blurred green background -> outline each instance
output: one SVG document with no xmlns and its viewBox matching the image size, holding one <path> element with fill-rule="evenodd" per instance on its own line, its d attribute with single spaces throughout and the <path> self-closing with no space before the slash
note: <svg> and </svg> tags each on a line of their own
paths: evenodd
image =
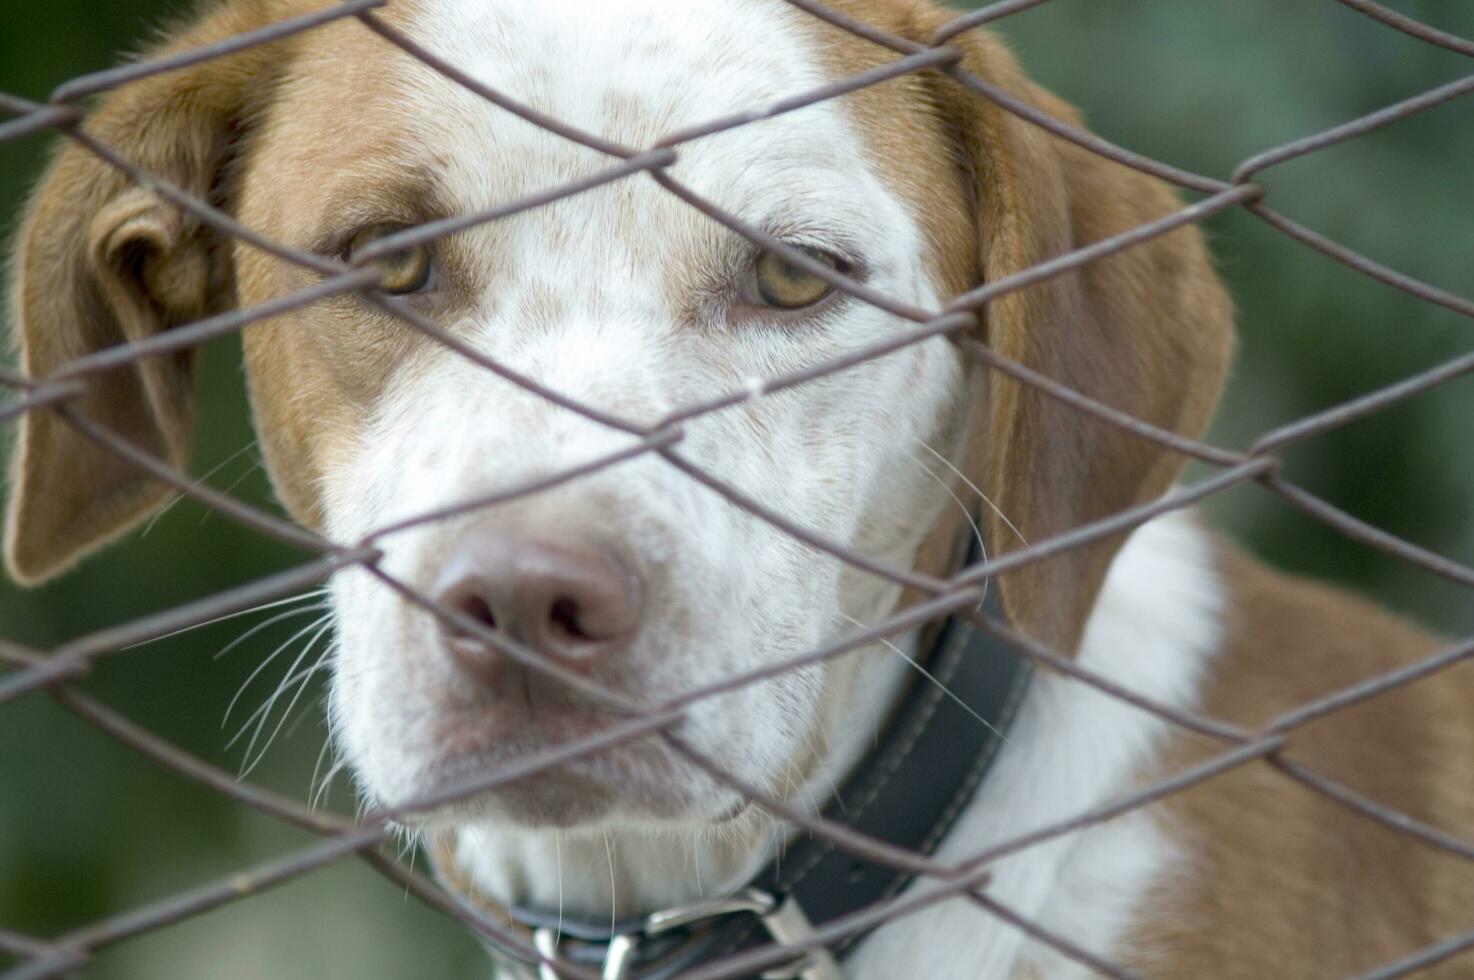
<svg viewBox="0 0 1474 980">
<path fill-rule="evenodd" d="M 1474 70 L 1474 63 L 1386 29 L 1331 1 L 1055 0 L 1007 21 L 1003 29 L 1035 76 L 1083 108 L 1093 128 L 1117 142 L 1184 167 L 1220 176 L 1263 147 L 1330 126 Z M 0 925 L 43 935 L 176 892 L 307 842 L 307 837 L 178 779 L 114 744 L 37 694 L 0 709 Z M 1368 280 L 1235 212 L 1206 224 L 1240 310 L 1241 348 L 1233 384 L 1215 435 L 1230 445 L 1246 445 L 1254 434 L 1474 349 L 1474 323 Z M 476 977 L 486 972 L 480 950 L 455 927 L 351 860 L 274 892 L 105 951 L 85 973 L 93 978 Z M 1474 297 L 1474 96 L 1264 174 L 1272 206 L 1400 271 Z M 1289 477 L 1378 526 L 1466 563 L 1474 562 L 1474 453 L 1470 452 L 1474 381 L 1461 380 L 1292 451 Z M 40 647 L 225 589 L 302 559 L 186 502 L 69 577 L 35 593 L 0 585 L 0 635 Z M 226 705 L 262 659 L 313 619 L 303 614 L 259 633 L 220 659 L 211 658 L 259 616 L 159 642 L 99 666 L 85 688 L 133 719 L 232 771 L 246 761 L 242 746 L 226 748 L 231 733 L 273 688 L 287 661 L 281 657 L 248 687 L 230 725 L 221 727 Z M 1458 588 L 1350 543 L 1251 486 L 1214 502 L 1211 509 L 1247 545 L 1283 567 L 1341 582 L 1448 632 L 1474 629 L 1474 602 Z M 71 76 L 108 66 L 146 37 L 150 25 L 188 5 L 142 0 L 0 0 L 0 90 L 38 99 Z M 205 352 L 195 473 L 256 503 L 270 502 L 244 405 L 236 342 Z M 314 685 L 252 778 L 304 800 L 324 733 Z M 0 231 L 12 231 L 22 196 L 46 158 L 49 138 L 0 144 Z M 1398 10 L 1465 36 L 1474 36 L 1474 8 L 1464 0 L 1399 0 Z M 345 779 L 333 788 L 332 806 L 352 809 Z"/>
</svg>

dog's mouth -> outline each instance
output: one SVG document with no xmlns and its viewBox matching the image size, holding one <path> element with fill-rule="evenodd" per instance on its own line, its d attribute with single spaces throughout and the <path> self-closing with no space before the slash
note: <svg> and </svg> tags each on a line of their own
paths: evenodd
<svg viewBox="0 0 1474 980">
<path fill-rule="evenodd" d="M 571 828 L 627 817 L 644 821 L 685 820 L 702 811 L 713 814 L 743 809 L 727 795 L 714 807 L 710 792 L 698 793 L 694 788 L 704 782 L 666 745 L 658 732 L 645 730 L 626 740 L 618 736 L 630 730 L 629 719 L 578 704 L 540 705 L 534 716 L 517 712 L 481 712 L 440 719 L 435 746 L 406 798 L 385 805 L 403 823 L 422 826 L 490 819 L 531 827 Z"/>
</svg>

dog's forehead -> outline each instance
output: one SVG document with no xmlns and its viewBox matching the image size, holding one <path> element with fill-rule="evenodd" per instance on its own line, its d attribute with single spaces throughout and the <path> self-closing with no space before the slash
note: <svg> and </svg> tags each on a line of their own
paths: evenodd
<svg viewBox="0 0 1474 980">
<path fill-rule="evenodd" d="M 563 123 L 633 146 L 644 146 L 682 126 L 701 122 L 811 88 L 824 80 L 804 18 L 781 0 L 628 0 L 598 5 L 578 0 L 420 0 L 403 16 L 403 30 L 417 41 L 476 79 Z M 412 72 L 414 88 L 436 100 L 446 97 L 433 69 Z M 467 107 L 479 99 L 465 91 L 456 103 Z"/>
<path fill-rule="evenodd" d="M 384 16 L 413 41 L 489 89 L 560 122 L 628 147 L 644 149 L 672 133 L 794 97 L 881 62 L 886 54 L 777 0 L 627 0 L 613 5 L 570 0 L 416 0 L 391 7 Z M 387 193 L 410 176 L 441 191 L 443 211 L 463 212 L 502 204 L 589 176 L 615 160 L 527 121 L 351 23 L 311 37 L 277 105 L 256 195 L 284 236 L 306 246 L 339 218 L 343 201 Z M 681 144 L 673 174 L 730 211 L 758 224 L 795 200 L 819 209 L 839 203 L 820 196 L 847 196 L 856 203 L 883 186 L 924 227 L 963 214 L 951 153 L 925 115 L 931 102 L 918 94 L 916 79 L 899 79 L 866 91 Z M 570 214 L 586 238 L 599 220 L 626 238 L 695 234 L 703 219 L 639 175 L 605 194 L 580 196 L 576 208 L 542 208 L 535 221 L 565 225 L 556 237 L 566 242 Z M 944 260 L 963 253 L 933 227 L 922 228 Z M 313 188 L 311 201 L 297 200 L 301 187 Z"/>
<path fill-rule="evenodd" d="M 551 120 L 631 149 L 648 148 L 683 128 L 705 124 L 822 85 L 827 80 L 800 18 L 783 3 L 650 0 L 608 5 L 518 0 L 489 4 L 463 0 L 424 0 L 404 29 L 425 47 L 473 78 Z M 606 155 L 508 111 L 425 65 L 400 64 L 410 106 L 406 121 L 413 145 L 437 148 L 436 175 L 453 208 L 485 207 L 586 178 L 615 162 Z M 851 199 L 865 194 L 866 160 L 860 137 L 838 105 L 820 105 L 681 144 L 672 174 L 752 223 L 774 222 L 803 200 L 849 186 Z M 531 213 L 510 224 L 521 229 L 538 228 L 538 239 L 558 253 L 585 252 L 603 235 L 618 261 L 652 269 L 663 253 L 695 254 L 718 229 L 652 182 L 638 175 L 606 189 Z"/>
</svg>

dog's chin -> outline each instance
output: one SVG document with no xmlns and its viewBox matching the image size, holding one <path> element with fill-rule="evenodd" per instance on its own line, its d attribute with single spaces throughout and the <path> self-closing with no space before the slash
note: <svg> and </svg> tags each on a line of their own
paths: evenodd
<svg viewBox="0 0 1474 980">
<path fill-rule="evenodd" d="M 562 767 L 504 785 L 463 800 L 412 815 L 412 821 L 429 829 L 444 829 L 472 823 L 491 823 L 527 828 L 569 829 L 604 824 L 643 808 L 626 799 L 625 791 L 585 772 Z"/>
<path fill-rule="evenodd" d="M 514 768 L 539 753 L 540 746 L 528 746 L 522 738 L 490 750 L 439 756 L 421 769 L 421 775 L 398 795 L 406 803 L 390 806 L 400 823 L 426 830 L 440 830 L 473 823 L 491 823 L 528 829 L 565 829 L 628 826 L 690 825 L 721 822 L 742 808 L 742 800 L 655 746 L 618 746 L 592 756 L 569 761 L 490 788 L 461 795 L 460 787 L 470 787 L 501 769 Z M 446 800 L 427 807 L 417 804 L 423 800 Z"/>
</svg>

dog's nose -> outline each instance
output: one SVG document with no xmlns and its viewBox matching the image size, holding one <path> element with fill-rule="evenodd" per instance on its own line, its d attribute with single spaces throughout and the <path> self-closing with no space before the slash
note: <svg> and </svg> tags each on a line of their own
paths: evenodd
<svg viewBox="0 0 1474 980">
<path fill-rule="evenodd" d="M 591 667 L 593 661 L 624 646 L 637 629 L 642 601 L 641 581 L 630 565 L 610 548 L 548 541 L 502 533 L 474 532 L 461 538 L 442 570 L 434 591 L 438 602 L 572 667 Z M 464 638 L 449 645 L 463 668 L 484 682 L 492 683 L 498 672 L 502 656 L 485 645 Z"/>
</svg>

